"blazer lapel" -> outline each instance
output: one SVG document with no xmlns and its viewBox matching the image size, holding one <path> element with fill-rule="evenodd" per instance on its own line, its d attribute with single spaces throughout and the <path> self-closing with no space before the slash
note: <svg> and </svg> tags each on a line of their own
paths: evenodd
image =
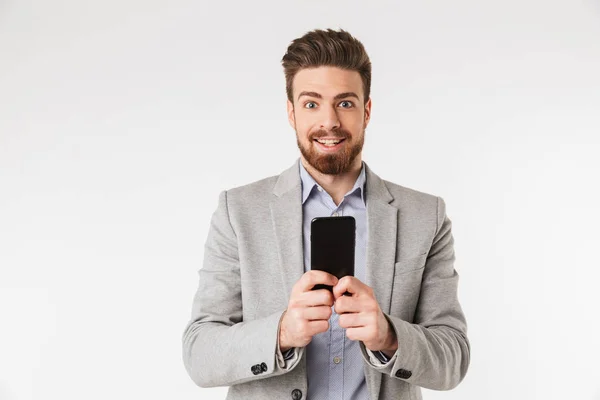
<svg viewBox="0 0 600 400">
<path fill-rule="evenodd" d="M 397 237 L 398 209 L 390 204 L 393 198 L 382 179 L 371 171 L 365 162 L 366 176 L 367 229 L 366 282 L 372 289 L 383 313 L 389 314 L 391 305 L 391 294 L 393 284 Z M 365 363 L 364 370 L 371 398 L 376 399 L 379 395 L 382 377 L 381 373 L 376 372 Z"/>
<path fill-rule="evenodd" d="M 374 290 L 376 298 L 383 312 L 389 315 L 391 303 L 391 296 L 394 273 L 394 267 L 396 251 L 397 237 L 398 209 L 389 204 L 394 198 L 390 193 L 382 179 L 375 174 L 366 165 L 366 175 L 367 229 L 366 282 Z"/>
<path fill-rule="evenodd" d="M 304 273 L 302 204 L 301 199 L 301 182 L 299 174 L 299 166 L 298 161 L 279 176 L 273 190 L 274 197 L 270 203 L 271 216 L 276 238 L 281 274 L 287 290 L 286 305 L 293 286 Z"/>
</svg>

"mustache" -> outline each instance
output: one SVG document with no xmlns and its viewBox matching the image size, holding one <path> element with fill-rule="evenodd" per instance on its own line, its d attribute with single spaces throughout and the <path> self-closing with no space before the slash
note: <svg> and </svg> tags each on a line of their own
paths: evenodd
<svg viewBox="0 0 600 400">
<path fill-rule="evenodd" d="M 333 131 L 328 132 L 324 130 L 319 130 L 309 135 L 309 138 L 311 141 L 315 139 L 319 139 L 325 137 L 333 137 L 339 139 L 346 139 L 350 137 L 350 135 L 347 131 L 343 130 L 339 130 Z"/>
</svg>

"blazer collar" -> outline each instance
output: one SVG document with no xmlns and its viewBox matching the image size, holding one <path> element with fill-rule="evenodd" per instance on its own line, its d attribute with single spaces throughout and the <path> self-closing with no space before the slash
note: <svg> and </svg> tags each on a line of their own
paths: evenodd
<svg viewBox="0 0 600 400">
<path fill-rule="evenodd" d="M 366 183 L 366 201 L 372 200 L 386 203 L 390 203 L 394 199 L 384 182 L 380 177 L 373 172 L 366 162 L 363 162 L 365 167 Z M 294 164 L 280 174 L 273 189 L 273 193 L 279 198 L 288 192 L 300 188 L 301 191 L 301 181 L 299 173 L 300 163 L 300 158 L 298 158 Z"/>
<path fill-rule="evenodd" d="M 288 192 L 301 187 L 301 181 L 299 173 L 299 168 L 300 158 L 298 158 L 294 164 L 290 167 L 281 173 L 278 178 L 273 189 L 273 193 L 278 197 L 282 197 L 284 195 Z"/>
</svg>

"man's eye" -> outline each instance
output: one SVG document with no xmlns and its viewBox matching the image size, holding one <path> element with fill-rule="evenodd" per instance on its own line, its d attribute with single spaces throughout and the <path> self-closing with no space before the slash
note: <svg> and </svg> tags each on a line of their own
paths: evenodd
<svg viewBox="0 0 600 400">
<path fill-rule="evenodd" d="M 308 102 L 305 104 L 305 108 L 314 108 L 316 107 L 316 103 L 312 102 Z"/>
<path fill-rule="evenodd" d="M 353 107 L 353 103 L 350 101 L 343 101 L 339 104 L 344 108 L 349 108 Z"/>
</svg>

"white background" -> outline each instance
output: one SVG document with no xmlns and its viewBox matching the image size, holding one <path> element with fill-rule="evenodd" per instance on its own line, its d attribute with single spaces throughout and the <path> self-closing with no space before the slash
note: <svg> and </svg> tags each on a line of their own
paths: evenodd
<svg viewBox="0 0 600 400">
<path fill-rule="evenodd" d="M 224 399 L 227 388 L 201 389 L 185 373 L 181 357 L 181 335 L 189 317 L 210 218 L 221 190 L 277 174 L 292 164 L 299 153 L 285 114 L 285 83 L 280 61 L 291 40 L 314 28 L 345 28 L 364 43 L 373 63 L 372 118 L 367 134 L 363 158 L 382 178 L 445 198 L 453 224 L 460 299 L 468 320 L 473 359 L 466 379 L 452 392 L 424 391 L 425 399 L 600 399 L 599 191 L 600 75 L 600 1 L 571 0 L 443 0 L 368 2 L 334 1 L 230 2 L 107 0 L 0 1 L 0 400 L 53 399 Z"/>
</svg>

